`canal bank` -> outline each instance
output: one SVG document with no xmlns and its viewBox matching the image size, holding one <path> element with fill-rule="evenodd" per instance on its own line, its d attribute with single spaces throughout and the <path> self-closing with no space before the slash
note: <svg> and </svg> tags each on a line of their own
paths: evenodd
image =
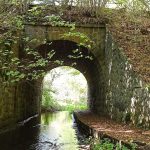
<svg viewBox="0 0 150 150">
<path fill-rule="evenodd" d="M 74 112 L 74 117 L 81 131 L 95 138 L 102 139 L 107 138 L 111 140 L 114 143 L 120 142 L 125 145 L 129 148 L 131 147 L 131 142 L 137 144 L 138 146 L 137 150 L 150 150 L 150 130 L 144 130 L 134 127 L 133 126 L 121 123 L 118 123 L 110 119 L 98 116 L 93 113 L 89 111 L 77 111 L 79 112 Z"/>
</svg>

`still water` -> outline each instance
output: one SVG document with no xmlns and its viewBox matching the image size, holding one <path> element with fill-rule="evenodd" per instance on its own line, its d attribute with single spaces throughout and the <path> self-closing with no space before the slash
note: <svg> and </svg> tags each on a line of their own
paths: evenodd
<svg viewBox="0 0 150 150">
<path fill-rule="evenodd" d="M 76 150 L 87 149 L 88 146 L 82 143 L 85 141 L 85 135 L 80 134 L 80 133 L 77 128 L 73 118 L 71 114 L 68 113 L 70 112 L 62 111 L 64 112 L 47 113 L 43 113 L 40 118 L 33 119 L 24 125 L 12 130 L 12 131 L 4 133 L 0 135 L 0 150 Z"/>
</svg>

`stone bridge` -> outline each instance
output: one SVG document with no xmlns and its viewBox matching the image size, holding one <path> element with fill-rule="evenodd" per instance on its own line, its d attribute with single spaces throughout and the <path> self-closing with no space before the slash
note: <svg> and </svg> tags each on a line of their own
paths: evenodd
<svg viewBox="0 0 150 150">
<path fill-rule="evenodd" d="M 54 61 L 58 60 L 63 61 L 63 65 L 68 66 L 72 66 L 80 71 L 85 77 L 87 81 L 88 85 L 88 100 L 89 108 L 94 112 L 99 115 L 107 116 L 116 120 L 126 122 L 131 121 L 135 125 L 146 127 L 150 127 L 150 95 L 148 90 L 145 86 L 141 79 L 134 72 L 132 66 L 124 54 L 122 49 L 120 49 L 114 41 L 111 35 L 105 26 L 101 24 L 99 25 L 78 25 L 75 30 L 79 32 L 83 33 L 91 39 L 95 44 L 93 48 L 89 50 L 89 49 L 83 46 L 79 47 L 79 42 L 81 41 L 77 38 L 64 39 L 60 36 L 68 31 L 68 27 L 56 27 L 48 25 L 35 25 L 27 24 L 24 31 L 26 36 L 32 39 L 37 39 L 35 43 L 29 44 L 32 49 L 39 51 L 44 58 L 50 50 L 54 50 L 55 54 L 49 64 L 47 68 L 44 70 L 49 71 L 52 69 L 61 65 L 57 64 L 53 64 L 53 60 Z M 37 114 L 40 114 L 40 110 L 42 86 L 42 79 L 32 81 L 28 82 L 21 82 L 16 85 L 8 87 L 0 87 L 0 128 L 7 127 L 7 126 L 24 120 Z M 24 46 L 20 40 L 20 44 L 15 47 L 15 51 L 19 57 L 24 57 L 23 46 Z M 81 58 L 77 58 L 67 57 L 75 55 L 72 51 L 78 49 L 85 57 Z M 87 58 L 86 56 L 92 56 L 92 60 Z"/>
</svg>

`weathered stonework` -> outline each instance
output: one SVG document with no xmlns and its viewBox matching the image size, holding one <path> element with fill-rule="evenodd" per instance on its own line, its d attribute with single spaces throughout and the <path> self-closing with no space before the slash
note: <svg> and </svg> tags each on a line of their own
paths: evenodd
<svg viewBox="0 0 150 150">
<path fill-rule="evenodd" d="M 119 121 L 130 122 L 130 121 L 135 125 L 143 127 L 150 127 L 150 92 L 146 86 L 133 70 L 132 66 L 126 56 L 124 55 L 123 50 L 118 48 L 116 43 L 114 43 L 112 38 L 109 32 L 107 33 L 106 42 L 105 54 L 106 66 L 106 79 L 105 77 L 107 87 L 106 94 L 106 102 L 108 114 L 113 118 Z"/>
<path fill-rule="evenodd" d="M 17 85 L 7 86 L 5 87 L 1 86 L 0 89 L 0 128 L 4 128 L 8 126 L 11 126 L 28 118 L 40 113 L 40 106 L 41 94 L 40 96 L 41 91 L 39 90 L 41 90 L 40 86 L 36 85 L 39 83 L 34 81 L 33 81 L 30 83 L 20 83 Z M 32 87 L 31 85 L 32 83 Z"/>
</svg>

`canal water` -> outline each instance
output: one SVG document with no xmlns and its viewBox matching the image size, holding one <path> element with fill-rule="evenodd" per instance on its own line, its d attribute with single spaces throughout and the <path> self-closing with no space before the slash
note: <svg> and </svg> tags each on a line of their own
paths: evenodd
<svg viewBox="0 0 150 150">
<path fill-rule="evenodd" d="M 68 112 L 66 111 L 62 111 L 64 112 L 47 113 L 43 113 L 40 118 L 35 118 L 23 125 L 22 124 L 18 127 L 8 132 L 1 134 L 0 135 L 0 150 L 88 150 L 88 144 L 85 144 L 87 140 L 86 141 L 86 136 L 80 133 L 74 120 L 72 115 Z"/>
</svg>

